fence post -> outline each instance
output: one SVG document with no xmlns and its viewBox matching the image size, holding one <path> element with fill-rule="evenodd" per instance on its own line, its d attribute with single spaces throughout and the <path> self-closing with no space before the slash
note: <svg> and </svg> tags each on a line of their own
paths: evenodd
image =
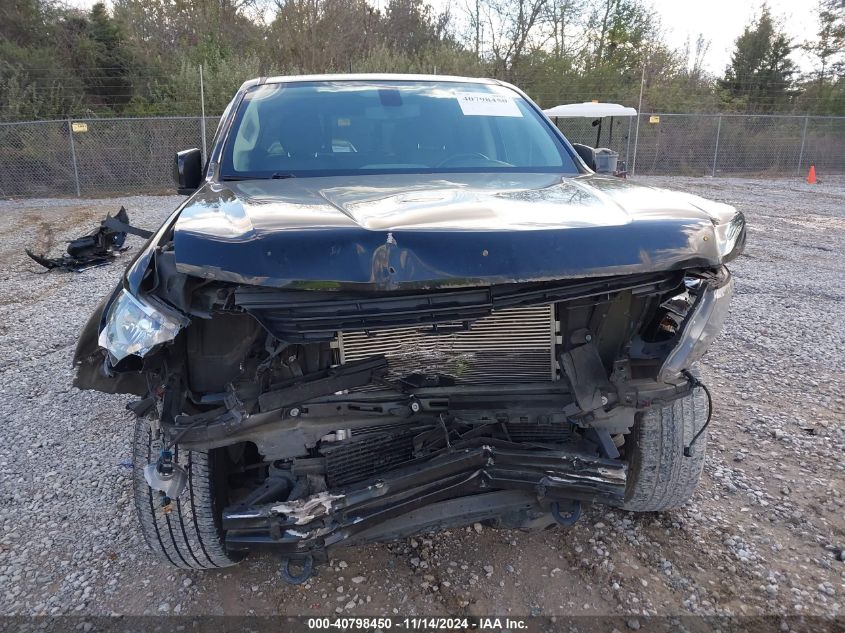
<svg viewBox="0 0 845 633">
<path fill-rule="evenodd" d="M 204 93 L 203 68 L 201 63 L 199 66 L 200 91 L 201 105 L 201 134 L 203 162 L 208 162 L 208 157 L 206 143 L 206 123 L 205 116 Z"/>
<path fill-rule="evenodd" d="M 802 132 L 802 136 L 796 175 L 799 176 L 801 175 L 802 164 L 805 146 L 807 126 L 809 117 L 805 115 L 803 127 Z"/>
<path fill-rule="evenodd" d="M 635 175 L 636 162 L 638 145 L 638 140 L 640 124 L 639 119 L 642 114 L 642 106 L 645 77 L 645 61 L 644 59 L 643 64 L 637 111 L 637 122 L 635 134 L 634 151 L 631 167 L 631 176 Z"/>
<path fill-rule="evenodd" d="M 72 163 L 74 173 L 76 192 L 77 197 L 81 197 L 80 183 L 75 148 L 73 128 L 71 119 L 68 117 L 67 122 L 70 146 Z"/>
<path fill-rule="evenodd" d="M 633 154 L 631 166 L 631 176 L 635 175 L 636 164 L 638 147 L 638 140 L 640 125 L 640 118 L 642 115 L 638 113 L 636 117 L 637 121 L 635 130 L 635 134 Z"/>
<path fill-rule="evenodd" d="M 720 133 L 722 121 L 722 116 L 720 115 L 718 119 L 716 135 L 714 155 L 711 176 L 715 178 L 718 157 L 720 138 Z"/>
</svg>

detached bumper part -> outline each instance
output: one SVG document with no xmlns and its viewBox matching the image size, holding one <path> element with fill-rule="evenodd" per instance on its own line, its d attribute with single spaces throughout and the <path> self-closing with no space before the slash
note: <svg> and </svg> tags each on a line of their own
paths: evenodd
<svg viewBox="0 0 845 633">
<path fill-rule="evenodd" d="M 452 447 L 452 451 L 422 460 L 346 488 L 318 493 L 299 500 L 248 507 L 234 505 L 223 511 L 223 527 L 226 531 L 226 545 L 229 550 L 271 549 L 282 554 L 304 554 L 337 546 L 385 540 L 433 527 L 427 509 L 444 521 L 444 506 L 464 504 L 464 508 L 452 513 L 453 526 L 469 524 L 484 514 L 484 504 L 474 505 L 472 500 L 496 491 L 509 491 L 509 505 L 530 509 L 545 510 L 554 502 L 579 501 L 598 501 L 608 505 L 621 506 L 624 500 L 626 481 L 626 466 L 623 462 L 571 451 L 523 449 L 511 443 L 492 443 L 485 438 Z M 502 508 L 497 508 L 492 517 L 501 514 Z"/>
<path fill-rule="evenodd" d="M 24 249 L 28 256 L 46 269 L 63 269 L 68 271 L 79 272 L 95 267 L 104 265 L 115 259 L 117 253 L 123 250 L 127 233 L 148 239 L 152 236 L 152 232 L 130 226 L 128 214 L 122 206 L 115 216 L 107 215 L 98 228 L 85 235 L 70 241 L 67 247 L 67 253 L 58 258 L 51 258 L 36 254 L 28 249 Z"/>
</svg>

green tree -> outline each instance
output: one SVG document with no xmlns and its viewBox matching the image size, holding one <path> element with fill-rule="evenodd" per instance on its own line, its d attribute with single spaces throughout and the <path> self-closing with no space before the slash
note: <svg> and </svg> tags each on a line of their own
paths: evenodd
<svg viewBox="0 0 845 633">
<path fill-rule="evenodd" d="M 59 118 L 72 109 L 79 108 L 84 101 L 82 84 L 75 74 L 70 60 L 57 51 L 57 24 L 64 18 L 64 13 L 47 0 L 4 0 L 0 5 L 0 118 L 9 119 Z"/>
<path fill-rule="evenodd" d="M 426 4 L 421 0 L 388 0 L 381 22 L 382 39 L 389 49 L 408 55 L 418 55 L 441 42 L 448 37 L 446 28 L 448 23 L 448 14 L 435 15 L 434 11 L 431 6 Z"/>
<path fill-rule="evenodd" d="M 111 0 L 85 11 L 66 7 L 61 0 L 0 0 L 0 118 L 57 118 L 70 115 L 159 114 L 199 114 L 199 65 L 203 70 L 206 112 L 219 113 L 242 80 L 259 75 L 359 71 L 433 72 L 501 78 L 520 85 L 543 106 L 595 99 L 635 105 L 645 67 L 644 109 L 667 111 L 711 111 L 722 108 L 758 113 L 794 107 L 797 111 L 840 114 L 845 110 L 843 0 L 821 0 L 819 36 L 806 46 L 819 62 L 810 75 L 797 79 L 790 55 L 793 47 L 765 8 L 738 40 L 730 67 L 719 81 L 702 69 L 708 46 L 700 40 L 694 50 L 672 50 L 663 39 L 657 14 L 647 0 L 463 0 L 439 13 L 428 0 L 386 0 L 376 5 L 370 0 Z M 451 19 L 464 11 L 464 20 Z"/>
<path fill-rule="evenodd" d="M 748 112 L 771 112 L 785 109 L 794 95 L 793 85 L 796 67 L 790 56 L 795 47 L 775 22 L 766 4 L 761 7 L 760 17 L 747 26 L 736 42 L 731 61 L 719 83 L 724 93 L 726 101 L 730 107 Z"/>
<path fill-rule="evenodd" d="M 0 40 L 8 42 L 14 42 L 20 45 L 30 45 L 37 42 L 40 34 L 42 34 L 44 26 L 44 14 L 42 4 L 37 0 L 5 0 L 0 6 Z"/>
<path fill-rule="evenodd" d="M 820 0 L 818 10 L 819 31 L 815 40 L 806 44 L 804 48 L 816 57 L 818 64 L 816 73 L 820 84 L 824 84 L 826 80 L 840 78 L 845 68 L 845 4 L 840 0 Z"/>
<path fill-rule="evenodd" d="M 653 11 L 645 6 L 640 0 L 602 0 L 594 6 L 588 25 L 589 38 L 587 62 L 589 69 L 596 69 L 604 66 L 614 68 L 628 68 L 641 65 L 646 51 L 650 44 L 659 40 L 657 32 L 657 25 Z"/>
<path fill-rule="evenodd" d="M 87 91 L 101 100 L 108 107 L 119 111 L 133 98 L 133 84 L 130 74 L 131 58 L 123 43 L 123 36 L 117 23 L 110 17 L 104 4 L 98 3 L 92 7 L 89 17 L 87 34 L 92 44 L 91 66 L 84 75 Z"/>
<path fill-rule="evenodd" d="M 816 38 L 803 44 L 803 49 L 815 59 L 814 68 L 802 76 L 801 94 L 797 101 L 797 107 L 800 111 L 823 115 L 845 115 L 845 5 L 839 0 L 820 0 L 818 6 L 818 29 Z"/>
</svg>

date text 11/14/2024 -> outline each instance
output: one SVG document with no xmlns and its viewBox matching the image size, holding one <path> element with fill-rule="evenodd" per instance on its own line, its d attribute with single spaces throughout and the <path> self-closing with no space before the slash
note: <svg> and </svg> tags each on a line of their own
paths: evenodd
<svg viewBox="0 0 845 633">
<path fill-rule="evenodd" d="M 416 630 L 483 630 L 487 631 L 510 630 L 522 630 L 528 628 L 526 620 L 518 618 L 478 617 L 473 618 L 461 617 L 362 617 L 360 618 L 308 618 L 307 623 L 308 630 L 328 630 L 332 629 L 347 630 L 363 629 L 368 630 L 378 629 L 383 631 L 393 629 Z"/>
</svg>

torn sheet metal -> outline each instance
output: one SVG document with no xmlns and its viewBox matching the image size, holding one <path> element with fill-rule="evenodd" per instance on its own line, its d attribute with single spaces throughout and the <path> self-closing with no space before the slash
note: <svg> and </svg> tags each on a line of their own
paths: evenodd
<svg viewBox="0 0 845 633">
<path fill-rule="evenodd" d="M 117 253 L 125 250 L 124 244 L 127 234 L 131 234 L 147 239 L 151 236 L 152 232 L 131 226 L 126 208 L 122 207 L 114 216 L 107 215 L 98 228 L 91 232 L 68 243 L 66 254 L 58 258 L 49 258 L 26 249 L 27 255 L 37 263 L 49 270 L 56 269 L 78 272 L 91 268 L 107 264 L 116 257 Z"/>
<path fill-rule="evenodd" d="M 286 502 L 275 505 L 271 508 L 273 513 L 284 515 L 288 521 L 290 521 L 297 525 L 308 524 L 316 519 L 330 514 L 333 510 L 332 506 L 334 501 L 343 497 L 341 494 L 333 494 L 324 492 L 305 499 Z"/>
</svg>

